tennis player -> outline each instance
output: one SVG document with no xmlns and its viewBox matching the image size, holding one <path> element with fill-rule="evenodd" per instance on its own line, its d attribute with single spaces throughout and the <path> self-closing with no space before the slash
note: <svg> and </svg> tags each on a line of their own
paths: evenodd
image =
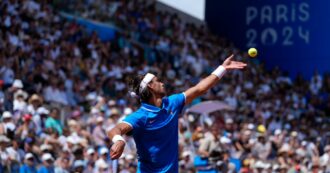
<svg viewBox="0 0 330 173">
<path fill-rule="evenodd" d="M 154 74 L 148 73 L 143 76 L 138 76 L 133 79 L 130 84 L 134 92 L 132 94 L 136 96 L 142 104 L 139 109 L 126 117 L 123 121 L 118 123 L 113 129 L 109 131 L 108 135 L 114 144 L 112 145 L 110 153 L 112 159 L 118 159 L 121 155 L 125 146 L 125 139 L 121 136 L 131 131 L 136 144 L 138 157 L 138 173 L 178 173 L 178 118 L 184 106 L 190 103 L 195 98 L 204 94 L 220 80 L 227 70 L 242 69 L 247 65 L 245 63 L 234 61 L 232 59 L 234 55 L 231 55 L 216 69 L 212 73 L 212 74 L 202 80 L 196 85 L 190 88 L 182 93 L 166 96 L 164 85 Z"/>
</svg>

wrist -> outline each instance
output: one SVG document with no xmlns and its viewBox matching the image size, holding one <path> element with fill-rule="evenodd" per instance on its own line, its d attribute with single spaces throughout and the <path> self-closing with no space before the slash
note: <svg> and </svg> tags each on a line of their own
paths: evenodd
<svg viewBox="0 0 330 173">
<path fill-rule="evenodd" d="M 212 74 L 217 76 L 219 79 L 222 78 L 223 75 L 225 74 L 226 70 L 225 66 L 221 65 L 219 67 L 212 72 Z"/>
<path fill-rule="evenodd" d="M 125 143 L 126 143 L 125 139 L 120 135 L 116 135 L 112 138 L 112 142 L 115 143 L 119 141 L 121 141 Z"/>
</svg>

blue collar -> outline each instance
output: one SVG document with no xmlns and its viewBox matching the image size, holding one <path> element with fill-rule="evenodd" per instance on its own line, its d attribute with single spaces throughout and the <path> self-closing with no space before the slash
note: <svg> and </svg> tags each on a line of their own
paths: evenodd
<svg viewBox="0 0 330 173">
<path fill-rule="evenodd" d="M 158 112 L 162 109 L 161 108 L 157 107 L 156 106 L 145 103 L 142 103 L 141 108 L 148 111 L 153 112 Z M 162 106 L 163 108 L 163 103 Z"/>
</svg>

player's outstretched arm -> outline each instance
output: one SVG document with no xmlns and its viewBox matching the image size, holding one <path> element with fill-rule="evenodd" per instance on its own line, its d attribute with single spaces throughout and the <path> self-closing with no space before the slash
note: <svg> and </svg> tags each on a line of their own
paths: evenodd
<svg viewBox="0 0 330 173">
<path fill-rule="evenodd" d="M 112 140 L 113 144 L 110 150 L 110 153 L 111 159 L 118 159 L 122 154 L 126 143 L 123 137 L 121 136 L 129 132 L 133 129 L 129 124 L 123 123 L 118 123 L 115 127 L 108 132 L 108 137 Z"/>
<path fill-rule="evenodd" d="M 242 62 L 234 61 L 232 60 L 234 55 L 232 55 L 226 59 L 223 63 L 223 64 L 218 67 L 212 74 L 202 80 L 196 85 L 190 88 L 184 92 L 186 97 L 186 101 L 185 104 L 190 104 L 192 100 L 196 99 L 195 98 L 200 96 L 204 94 L 220 80 L 227 70 L 242 69 L 248 65 Z"/>
</svg>

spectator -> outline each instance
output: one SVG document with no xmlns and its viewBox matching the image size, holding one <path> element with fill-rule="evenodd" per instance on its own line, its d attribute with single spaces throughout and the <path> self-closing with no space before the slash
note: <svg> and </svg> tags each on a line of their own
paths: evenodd
<svg viewBox="0 0 330 173">
<path fill-rule="evenodd" d="M 216 150 L 222 150 L 222 147 L 220 143 L 219 134 L 219 128 L 215 126 L 213 127 L 212 127 L 210 132 L 205 134 L 205 136 L 202 140 L 200 144 L 199 150 L 198 150 L 201 156 L 205 157 L 209 157 L 211 153 L 212 152 Z"/>
<path fill-rule="evenodd" d="M 24 158 L 24 163 L 20 168 L 20 173 L 37 173 L 37 170 L 35 162 L 34 155 L 31 153 L 27 153 Z"/>
<path fill-rule="evenodd" d="M 45 125 L 46 128 L 50 128 L 54 130 L 60 135 L 62 134 L 63 130 L 62 126 L 60 122 L 59 117 L 60 113 L 58 108 L 53 108 L 50 112 L 49 116 L 46 120 Z"/>
<path fill-rule="evenodd" d="M 21 80 L 19 79 L 15 79 L 13 82 L 11 87 L 6 90 L 5 95 L 5 99 L 4 101 L 5 105 L 4 105 L 6 110 L 12 111 L 13 109 L 14 94 L 20 89 L 23 89 L 23 84 Z"/>
<path fill-rule="evenodd" d="M 76 173 L 83 173 L 85 165 L 84 161 L 80 160 L 76 160 L 73 165 L 73 171 Z"/>
<path fill-rule="evenodd" d="M 86 167 L 86 168 L 84 172 L 84 173 L 93 172 L 93 169 L 95 165 L 95 163 L 97 159 L 97 154 L 94 149 L 95 148 L 89 148 L 87 151 L 86 155 L 87 154 L 86 164 L 87 162 Z"/>
<path fill-rule="evenodd" d="M 252 152 L 256 154 L 257 158 L 261 160 L 267 160 L 271 151 L 271 145 L 270 143 L 266 138 L 265 134 L 261 133 L 258 133 L 258 140 L 254 146 L 253 145 L 253 150 Z"/>
<path fill-rule="evenodd" d="M 27 136 L 28 138 L 28 133 L 31 131 L 37 132 L 33 130 L 36 130 L 36 127 L 33 121 L 31 121 L 32 119 L 32 115 L 30 114 L 24 114 L 22 118 L 23 120 L 23 124 L 17 129 L 16 134 L 17 135 L 22 139 L 26 138 Z"/>
<path fill-rule="evenodd" d="M 106 139 L 106 134 L 104 129 L 103 128 L 103 124 L 104 120 L 103 117 L 100 116 L 96 118 L 96 126 L 93 131 L 92 136 L 93 134 L 93 138 L 97 147 L 99 147 L 104 146 L 105 142 L 104 144 L 105 137 Z"/>
<path fill-rule="evenodd" d="M 36 113 L 37 109 L 41 106 L 43 102 L 42 98 L 38 95 L 37 94 L 33 94 L 29 99 L 28 104 L 29 102 L 28 107 L 28 112 L 32 114 L 33 116 Z"/>
<path fill-rule="evenodd" d="M 25 91 L 21 90 L 17 90 L 19 91 L 15 92 L 14 97 L 13 106 L 13 110 L 14 112 L 17 111 L 21 113 L 23 113 L 27 111 L 27 104 L 25 100 L 27 99 L 28 95 Z"/>
<path fill-rule="evenodd" d="M 1 126 L 0 135 L 4 135 L 10 138 L 10 139 L 14 139 L 14 135 L 16 127 L 14 123 L 13 116 L 11 112 L 7 111 L 5 111 L 2 115 L 2 121 L 3 121 L 0 125 Z"/>
<path fill-rule="evenodd" d="M 38 173 L 53 173 L 55 172 L 54 167 L 54 159 L 50 153 L 46 153 L 44 154 L 43 154 L 41 159 L 43 164 L 38 170 Z"/>
<path fill-rule="evenodd" d="M 68 158 L 60 158 L 60 162 L 58 166 L 55 166 L 55 168 L 54 172 L 57 173 L 69 173 L 70 169 L 70 159 Z"/>
<path fill-rule="evenodd" d="M 329 93 L 330 79 L 329 74 L 323 75 L 317 72 L 308 80 L 299 75 L 295 80 L 279 68 L 265 69 L 263 62 L 256 59 L 252 61 L 248 60 L 245 53 L 232 46 L 230 42 L 213 34 L 203 25 L 199 27 L 187 23 L 174 14 L 158 11 L 154 2 L 142 1 L 127 1 L 123 0 L 112 2 L 101 0 L 84 3 L 77 1 L 30 1 L 0 1 L 0 92 L 1 121 L 0 126 L 0 147 L 1 159 L 0 172 L 15 172 L 18 164 L 28 167 L 28 161 L 24 158 L 31 153 L 34 157 L 34 165 L 29 167 L 31 171 L 41 166 L 42 155 L 49 152 L 57 159 L 54 165 L 57 171 L 68 171 L 81 170 L 80 160 L 84 160 L 87 172 L 99 171 L 95 162 L 99 159 L 97 152 L 91 152 L 88 148 L 99 149 L 100 146 L 110 148 L 112 142 L 99 136 L 98 144 L 94 143 L 93 129 L 109 130 L 120 120 L 137 109 L 135 100 L 129 98 L 128 88 L 125 83 L 128 76 L 144 73 L 150 71 L 157 73 L 167 84 L 168 93 L 182 91 L 198 81 L 198 77 L 208 73 L 219 60 L 225 58 L 230 51 L 234 51 L 238 60 L 248 61 L 250 67 L 242 72 L 229 73 L 223 84 L 215 87 L 207 94 L 194 100 L 193 104 L 206 100 L 222 100 L 237 108 L 232 113 L 216 112 L 206 116 L 207 123 L 194 114 L 181 117 L 180 124 L 180 163 L 184 163 L 180 171 L 189 173 L 192 156 L 185 154 L 189 151 L 196 155 L 213 130 L 205 124 L 209 123 L 219 125 L 217 141 L 224 152 L 224 161 L 232 164 L 237 159 L 243 166 L 242 171 L 251 172 L 262 163 L 263 171 L 283 172 L 294 171 L 308 172 L 315 171 L 329 172 L 328 146 L 330 139 L 328 122 L 330 109 Z M 73 21 L 68 21 L 58 11 L 66 10 L 70 14 L 105 23 L 111 21 L 118 29 L 113 40 L 105 40 L 96 33 L 91 34 L 82 26 Z M 105 160 L 109 166 L 103 169 L 131 172 L 136 172 L 136 147 L 131 135 L 124 137 L 127 142 L 123 157 L 116 162 Z M 103 127 L 98 125 L 97 117 L 103 117 Z M 259 136 L 260 131 L 265 136 L 264 145 Z M 55 113 L 48 113 L 55 107 L 61 108 Z M 258 146 L 264 148 L 265 153 L 260 152 Z M 246 159 L 249 164 L 243 164 Z M 240 165 L 235 164 L 237 170 Z"/>
<path fill-rule="evenodd" d="M 100 162 L 96 162 L 96 169 L 94 173 L 100 172 L 101 173 L 107 173 L 111 172 L 109 169 L 109 167 L 107 163 L 103 160 L 98 161 Z"/>
</svg>

